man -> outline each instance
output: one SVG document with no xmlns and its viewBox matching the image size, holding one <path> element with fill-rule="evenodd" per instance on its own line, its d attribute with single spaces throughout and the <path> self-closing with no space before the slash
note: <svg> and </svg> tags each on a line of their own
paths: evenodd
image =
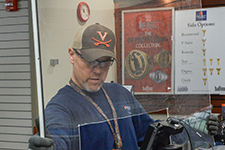
<svg viewBox="0 0 225 150">
<path fill-rule="evenodd" d="M 47 105 L 45 111 L 45 115 L 46 127 L 51 136 L 44 138 L 37 136 L 33 136 L 29 141 L 31 149 L 49 149 L 64 150 L 96 150 L 94 149 L 105 150 L 119 149 L 130 150 L 137 150 L 142 141 L 144 140 L 145 134 L 150 124 L 154 122 L 149 116 L 131 93 L 120 85 L 115 83 L 104 83 L 108 72 L 109 68 L 116 59 L 114 51 L 115 37 L 112 31 L 106 27 L 97 23 L 83 28 L 76 35 L 72 46 L 68 50 L 70 61 L 73 67 L 72 78 L 66 86 L 59 90 L 57 94 L 53 97 Z"/>
</svg>

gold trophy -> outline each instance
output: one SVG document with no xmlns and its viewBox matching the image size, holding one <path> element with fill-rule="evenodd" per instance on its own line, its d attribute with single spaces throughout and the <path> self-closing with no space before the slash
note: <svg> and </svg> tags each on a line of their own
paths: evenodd
<svg viewBox="0 0 225 150">
<path fill-rule="evenodd" d="M 206 64 L 206 59 L 203 59 L 204 67 Z"/>
<path fill-rule="evenodd" d="M 220 76 L 220 72 L 221 68 L 216 68 L 218 76 L 219 74 Z"/>
<path fill-rule="evenodd" d="M 202 68 L 204 75 L 206 75 L 207 68 Z"/>
<path fill-rule="evenodd" d="M 202 29 L 203 35 L 204 36 L 205 36 L 205 32 L 207 31 Z"/>
<path fill-rule="evenodd" d="M 204 83 L 204 85 L 206 85 L 207 79 L 208 78 L 204 78 L 202 79 Z"/>
<path fill-rule="evenodd" d="M 217 58 L 217 64 L 219 65 L 220 58 Z"/>
<path fill-rule="evenodd" d="M 212 65 L 212 63 L 213 59 L 209 59 L 210 61 L 210 65 Z"/>
<path fill-rule="evenodd" d="M 203 55 L 204 57 L 206 53 L 206 49 L 202 49 L 203 53 Z"/>
<path fill-rule="evenodd" d="M 213 75 L 213 72 L 214 68 L 209 68 L 210 74 L 211 75 Z"/>
<path fill-rule="evenodd" d="M 203 43 L 203 46 L 205 46 L 206 39 L 202 39 Z"/>
</svg>

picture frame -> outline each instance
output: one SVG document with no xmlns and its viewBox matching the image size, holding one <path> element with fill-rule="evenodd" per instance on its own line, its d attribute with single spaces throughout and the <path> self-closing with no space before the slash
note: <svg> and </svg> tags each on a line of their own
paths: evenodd
<svg viewBox="0 0 225 150">
<path fill-rule="evenodd" d="M 174 30 L 174 8 L 155 8 L 151 9 L 144 9 L 126 10 L 122 11 L 122 85 L 134 85 L 134 94 L 169 94 L 173 93 L 173 86 L 174 70 L 173 55 L 174 44 L 173 40 Z"/>
</svg>

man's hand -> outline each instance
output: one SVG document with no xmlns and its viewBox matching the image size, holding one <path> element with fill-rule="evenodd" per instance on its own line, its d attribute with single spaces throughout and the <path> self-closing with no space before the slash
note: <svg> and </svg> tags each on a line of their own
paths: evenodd
<svg viewBox="0 0 225 150">
<path fill-rule="evenodd" d="M 29 139 L 29 149 L 34 150 L 54 150 L 54 142 L 52 138 L 47 129 L 45 129 L 45 133 L 46 131 L 45 136 L 46 134 L 45 138 L 41 137 L 40 138 L 39 132 L 33 136 Z M 36 126 L 38 131 L 39 131 L 39 118 L 36 118 L 35 121 Z"/>
<path fill-rule="evenodd" d="M 218 117 L 216 115 L 210 114 L 208 117 L 207 115 L 206 122 L 207 127 L 206 127 L 208 131 L 209 134 L 212 135 L 217 135 L 218 131 Z"/>
<path fill-rule="evenodd" d="M 37 135 L 32 136 L 29 140 L 29 148 L 33 150 L 52 150 L 54 149 L 53 144 L 54 146 L 54 141 L 52 139 L 48 138 L 43 138 Z"/>
</svg>

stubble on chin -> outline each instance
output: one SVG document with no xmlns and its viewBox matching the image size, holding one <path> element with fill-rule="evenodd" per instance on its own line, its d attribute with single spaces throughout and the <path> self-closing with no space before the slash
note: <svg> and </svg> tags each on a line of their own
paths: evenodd
<svg viewBox="0 0 225 150">
<path fill-rule="evenodd" d="M 100 90 L 103 84 L 104 83 L 93 85 L 94 84 L 90 85 L 87 85 L 89 84 L 86 83 L 82 84 L 83 87 L 86 91 L 91 92 L 96 92 Z"/>
</svg>

